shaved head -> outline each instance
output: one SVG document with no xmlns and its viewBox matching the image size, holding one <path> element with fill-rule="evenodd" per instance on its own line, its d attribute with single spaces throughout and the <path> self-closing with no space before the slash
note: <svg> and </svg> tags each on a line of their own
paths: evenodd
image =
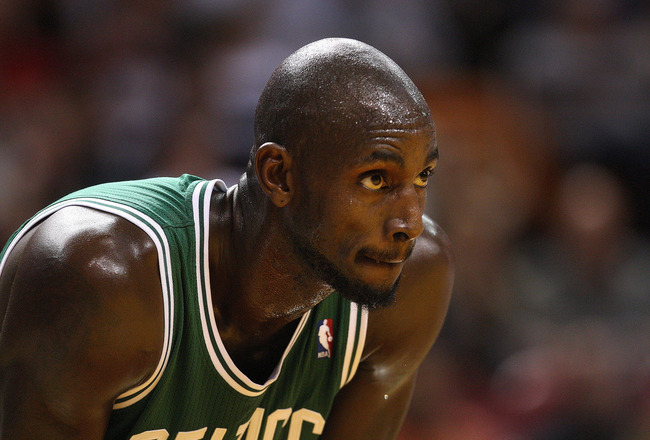
<svg viewBox="0 0 650 440">
<path fill-rule="evenodd" d="M 373 47 L 355 40 L 338 38 L 329 38 L 306 45 L 288 57 L 273 73 L 260 97 L 255 115 L 255 150 L 266 142 L 274 142 L 283 146 L 294 154 L 301 156 L 306 146 L 340 146 L 350 141 L 348 135 L 362 129 L 367 131 L 376 128 L 413 128 L 432 123 L 428 107 L 420 92 L 400 67 L 384 54 Z"/>
<path fill-rule="evenodd" d="M 331 38 L 318 41 L 303 47 L 291 55 L 274 71 L 260 97 L 255 115 L 255 144 L 243 184 L 250 182 L 248 209 L 260 216 L 260 204 L 265 203 L 264 218 L 271 225 L 287 246 L 286 254 L 296 256 L 303 268 L 299 276 L 307 280 L 315 279 L 340 292 L 349 299 L 370 308 L 392 303 L 400 273 L 386 271 L 381 275 L 363 270 L 363 260 L 404 260 L 409 251 L 404 243 L 417 235 L 425 200 L 424 184 L 417 183 L 432 172 L 436 153 L 434 126 L 429 109 L 421 93 L 400 67 L 384 54 L 369 45 L 350 39 Z M 410 209 L 404 210 L 404 202 L 395 206 L 395 195 L 404 188 L 411 188 Z M 371 174 L 386 184 L 379 190 L 368 187 L 365 182 Z M 415 226 L 407 232 L 385 235 L 385 231 L 407 223 Z"/>
</svg>

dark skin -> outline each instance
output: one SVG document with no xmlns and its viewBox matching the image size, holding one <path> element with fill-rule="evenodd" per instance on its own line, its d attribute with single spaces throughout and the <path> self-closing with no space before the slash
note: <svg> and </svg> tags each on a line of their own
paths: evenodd
<svg viewBox="0 0 650 440">
<path fill-rule="evenodd" d="M 300 317 L 333 291 L 333 287 L 306 264 L 290 237 L 295 234 L 325 257 L 345 276 L 380 289 L 392 286 L 401 274 L 395 305 L 370 311 L 365 349 L 356 376 L 337 396 L 321 439 L 394 439 L 406 413 L 418 367 L 439 333 L 447 309 L 453 278 L 453 266 L 445 234 L 423 214 L 427 180 L 438 158 L 433 127 L 427 108 L 423 116 L 403 118 L 403 83 L 390 84 L 395 90 L 383 104 L 367 125 L 325 137 L 308 153 L 272 141 L 258 142 L 251 164 L 238 185 L 226 193 L 215 192 L 211 207 L 209 252 L 214 314 L 222 340 L 237 366 L 254 381 L 264 382 L 276 364 Z M 0 278 L 0 391 L 0 439 L 102 439 L 115 397 L 148 379 L 157 366 L 163 343 L 163 308 L 156 250 L 148 235 L 126 220 L 87 208 L 68 206 L 47 218 L 23 238 L 12 252 Z M 359 112 L 366 119 L 367 102 Z M 327 141 L 342 137 L 346 144 Z M 422 106 L 409 101 L 407 107 Z"/>
</svg>

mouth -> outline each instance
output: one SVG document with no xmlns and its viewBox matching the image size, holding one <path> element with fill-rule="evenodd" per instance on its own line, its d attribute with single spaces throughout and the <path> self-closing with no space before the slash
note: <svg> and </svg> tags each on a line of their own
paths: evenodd
<svg viewBox="0 0 650 440">
<path fill-rule="evenodd" d="M 368 264 L 372 264 L 389 266 L 395 266 L 403 264 L 410 256 L 414 250 L 414 242 L 405 249 L 389 251 L 379 251 L 369 248 L 362 248 L 357 255 L 357 260 Z"/>
<path fill-rule="evenodd" d="M 402 252 L 398 253 L 388 253 L 374 252 L 367 250 L 361 251 L 357 256 L 357 261 L 369 265 L 374 265 L 380 267 L 393 267 L 402 265 L 407 260 L 411 253 L 411 248 L 405 253 Z"/>
<path fill-rule="evenodd" d="M 398 265 L 403 263 L 407 258 L 397 258 L 393 259 L 379 258 L 361 254 L 358 258 L 360 260 L 367 263 L 379 265 Z"/>
<path fill-rule="evenodd" d="M 391 283 L 399 276 L 402 270 L 405 259 L 403 256 L 384 256 L 368 253 L 361 253 L 356 256 L 355 261 L 358 268 L 363 273 L 362 277 L 370 282 Z"/>
</svg>

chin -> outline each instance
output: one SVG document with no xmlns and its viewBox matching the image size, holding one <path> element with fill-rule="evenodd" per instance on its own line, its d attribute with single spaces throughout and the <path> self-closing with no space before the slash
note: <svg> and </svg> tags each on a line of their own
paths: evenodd
<svg viewBox="0 0 650 440">
<path fill-rule="evenodd" d="M 344 265 L 345 269 L 341 268 L 320 252 L 307 240 L 301 239 L 299 235 L 291 234 L 295 251 L 302 259 L 307 269 L 311 271 L 313 275 L 326 283 L 343 296 L 369 310 L 393 305 L 396 300 L 396 292 L 401 274 L 402 264 L 381 263 L 373 260 L 365 261 L 357 259 L 350 265 Z"/>
<path fill-rule="evenodd" d="M 338 292 L 346 298 L 360 305 L 369 310 L 387 307 L 394 305 L 396 301 L 396 292 L 400 279 L 399 277 L 391 286 L 385 287 L 377 287 L 369 284 L 347 280 L 340 287 L 333 286 Z"/>
<path fill-rule="evenodd" d="M 361 270 L 351 274 L 339 269 L 330 263 L 319 266 L 319 276 L 341 295 L 369 310 L 395 305 L 396 297 L 396 291 L 398 287 L 401 276 L 401 270 L 396 275 L 385 273 L 380 274 Z"/>
</svg>

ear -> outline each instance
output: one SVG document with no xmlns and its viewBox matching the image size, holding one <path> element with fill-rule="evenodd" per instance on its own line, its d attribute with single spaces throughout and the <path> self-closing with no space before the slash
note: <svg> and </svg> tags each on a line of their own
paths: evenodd
<svg viewBox="0 0 650 440">
<path fill-rule="evenodd" d="M 255 157 L 255 169 L 262 189 L 269 197 L 273 204 L 279 207 L 287 206 L 293 194 L 292 161 L 292 156 L 283 146 L 271 142 L 267 142 L 259 147 Z"/>
</svg>

